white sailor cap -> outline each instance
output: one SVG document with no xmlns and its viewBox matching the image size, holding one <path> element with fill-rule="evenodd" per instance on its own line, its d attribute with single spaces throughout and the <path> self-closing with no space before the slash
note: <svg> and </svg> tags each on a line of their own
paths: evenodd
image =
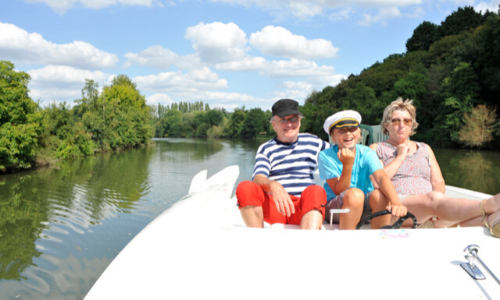
<svg viewBox="0 0 500 300">
<path fill-rule="evenodd" d="M 330 135 L 330 133 L 333 128 L 350 127 L 356 127 L 360 124 L 362 119 L 360 114 L 356 111 L 352 110 L 344 110 L 346 111 L 341 111 L 334 114 L 327 118 L 324 124 L 324 129 L 327 134 Z"/>
</svg>

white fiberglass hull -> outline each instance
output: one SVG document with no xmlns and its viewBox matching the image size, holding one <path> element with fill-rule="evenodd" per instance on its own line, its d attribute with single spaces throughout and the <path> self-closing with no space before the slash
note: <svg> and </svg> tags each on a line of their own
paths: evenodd
<svg viewBox="0 0 500 300">
<path fill-rule="evenodd" d="M 486 280 L 474 281 L 459 265 L 464 262 L 463 249 L 470 244 L 480 245 L 479 256 L 495 274 L 500 275 L 500 240 L 492 237 L 484 227 L 466 228 L 400 230 L 366 230 L 350 231 L 330 230 L 314 231 L 286 230 L 279 226 L 268 229 L 251 229 L 244 226 L 233 198 L 229 198 L 239 169 L 230 166 L 205 182 L 206 172 L 193 179 L 193 185 L 189 195 L 159 216 L 133 239 L 109 266 L 87 295 L 85 299 L 199 299 L 203 298 L 230 299 L 334 298 L 341 299 L 367 299 L 374 296 L 389 299 L 500 299 L 500 285 L 483 269 Z M 450 190 L 465 197 L 481 199 L 489 195 L 451 188 Z"/>
</svg>

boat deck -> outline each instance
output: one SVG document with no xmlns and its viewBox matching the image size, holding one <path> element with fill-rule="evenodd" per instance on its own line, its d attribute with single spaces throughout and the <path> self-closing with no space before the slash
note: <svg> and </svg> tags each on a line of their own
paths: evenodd
<svg viewBox="0 0 500 300">
<path fill-rule="evenodd" d="M 432 229 L 370 230 L 329 230 L 313 231 L 293 230 L 273 226 L 269 229 L 256 229 L 244 227 L 235 200 L 231 195 L 238 170 L 233 168 L 216 175 L 217 181 L 212 177 L 154 220 L 129 243 L 105 271 L 88 294 L 85 299 L 200 299 L 205 298 L 228 299 L 318 299 L 327 298 L 350 299 L 367 299 L 371 297 L 390 299 L 500 299 L 500 285 L 483 269 L 486 280 L 473 280 L 459 265 L 466 262 L 462 251 L 469 245 L 476 244 L 480 247 L 479 256 L 497 276 L 500 272 L 500 240 L 491 236 L 485 227 Z M 482 195 L 472 193 L 470 197 Z"/>
</svg>

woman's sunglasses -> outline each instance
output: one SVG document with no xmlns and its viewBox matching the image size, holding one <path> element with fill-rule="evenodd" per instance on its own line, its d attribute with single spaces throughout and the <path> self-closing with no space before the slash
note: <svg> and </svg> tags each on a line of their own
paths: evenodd
<svg viewBox="0 0 500 300">
<path fill-rule="evenodd" d="M 412 119 L 399 119 L 395 118 L 390 121 L 392 125 L 396 126 L 400 124 L 401 123 L 402 123 L 407 126 L 410 126 L 412 123 Z"/>
</svg>

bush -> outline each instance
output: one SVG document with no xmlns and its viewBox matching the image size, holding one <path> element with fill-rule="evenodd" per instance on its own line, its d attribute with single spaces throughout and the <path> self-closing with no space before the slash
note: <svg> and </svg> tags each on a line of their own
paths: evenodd
<svg viewBox="0 0 500 300">
<path fill-rule="evenodd" d="M 496 109 L 482 105 L 478 105 L 469 113 L 464 114 L 465 124 L 459 132 L 459 141 L 467 147 L 481 147 L 493 140 L 493 127 L 496 122 Z"/>
</svg>

